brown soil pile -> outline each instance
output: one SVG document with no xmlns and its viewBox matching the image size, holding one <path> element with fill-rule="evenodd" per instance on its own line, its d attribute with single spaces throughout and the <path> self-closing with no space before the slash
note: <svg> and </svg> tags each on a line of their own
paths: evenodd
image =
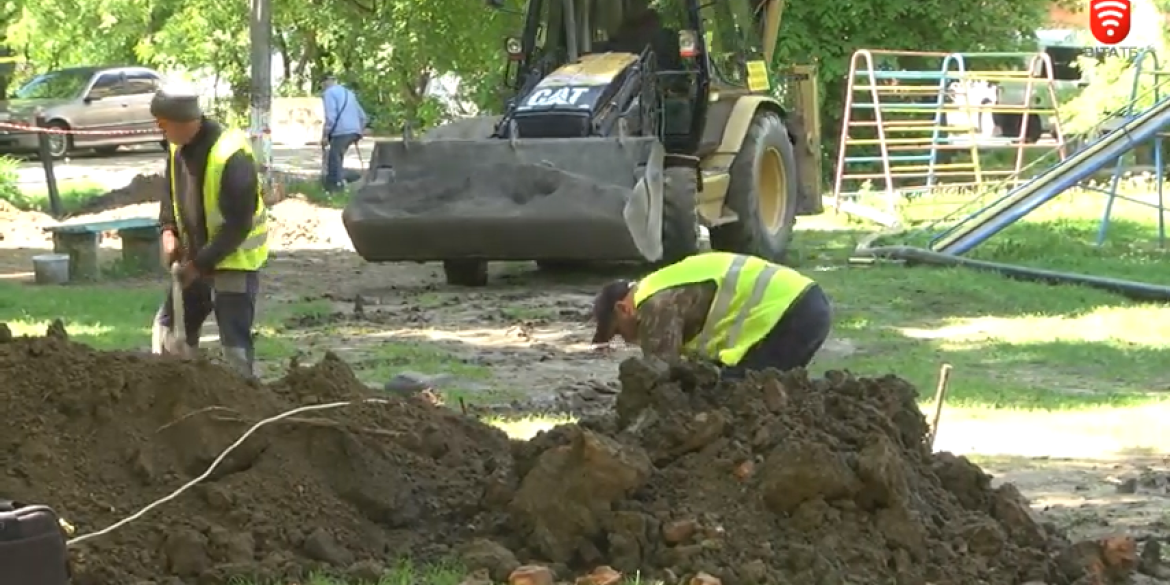
<svg viewBox="0 0 1170 585">
<path fill-rule="evenodd" d="M 317 206 L 305 199 L 294 196 L 285 199 L 272 206 L 269 211 L 271 221 L 270 234 L 274 246 L 281 248 L 310 247 L 350 247 L 349 237 L 341 220 L 341 211 Z"/>
<path fill-rule="evenodd" d="M 327 412 L 311 412 L 262 428 L 225 462 L 210 480 L 121 530 L 72 548 L 77 585 L 126 584 L 173 575 L 192 583 L 227 583 L 232 577 L 296 577 L 319 565 L 359 571 L 371 561 L 404 556 L 438 558 L 455 554 L 451 546 L 492 525 L 481 497 L 509 470 L 509 440 L 499 431 L 450 411 L 414 401 L 397 400 Z M 369 392 L 340 361 L 331 358 L 270 385 L 251 384 L 210 363 L 169 360 L 126 353 L 101 353 L 63 339 L 60 331 L 54 336 L 0 343 L 0 368 L 6 375 L 0 390 L 8 431 L 0 434 L 0 494 L 9 499 L 50 504 L 82 533 L 101 529 L 163 496 L 203 472 L 214 458 L 256 421 L 299 405 L 369 397 Z"/>
<path fill-rule="evenodd" d="M 509 442 L 500 431 L 448 410 L 413 399 L 302 414 L 260 430 L 205 483 L 123 529 L 72 548 L 79 585 L 160 580 L 172 575 L 187 583 L 223 583 L 232 577 L 295 578 L 314 568 L 329 568 L 369 577 L 400 556 L 434 560 L 459 555 L 469 567 L 503 578 L 522 561 L 546 563 L 564 580 L 599 563 L 660 578 L 706 571 L 729 585 L 805 583 L 1012 584 L 1035 580 L 1061 585 L 1089 575 L 1104 584 L 1129 575 L 1136 563 L 1131 539 L 1071 546 L 1036 520 L 1014 487 L 990 488 L 990 478 L 963 458 L 931 454 L 923 442 L 926 426 L 910 386 L 897 378 L 857 379 L 837 373 L 814 381 L 799 373 L 724 384 L 706 367 L 630 359 L 622 365 L 617 414 L 555 429 L 528 442 Z M 269 385 L 250 384 L 211 364 L 96 351 L 69 343 L 60 327 L 48 337 L 0 343 L 1 392 L 9 433 L 0 434 L 0 496 L 52 505 L 83 532 L 102 529 L 195 477 L 253 422 L 295 406 L 370 396 L 345 365 L 332 357 Z"/>
<path fill-rule="evenodd" d="M 0 241 L 9 246 L 19 247 L 37 245 L 45 241 L 47 237 L 42 228 L 55 223 L 49 215 L 33 211 L 25 211 L 18 208 L 6 201 L 0 199 Z"/>
<path fill-rule="evenodd" d="M 75 216 L 94 214 L 109 210 L 142 203 L 157 203 L 166 197 L 168 188 L 164 176 L 160 174 L 141 174 L 134 177 L 128 185 L 88 200 L 71 214 Z"/>
</svg>

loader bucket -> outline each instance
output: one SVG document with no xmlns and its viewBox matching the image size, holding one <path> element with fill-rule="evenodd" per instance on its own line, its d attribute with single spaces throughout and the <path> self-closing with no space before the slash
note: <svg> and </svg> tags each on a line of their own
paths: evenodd
<svg viewBox="0 0 1170 585">
<path fill-rule="evenodd" d="M 661 258 L 662 145 L 654 138 L 500 139 L 413 141 L 385 141 L 376 143 L 366 178 L 343 213 L 344 223 L 357 252 L 367 261 L 520 260 L 641 261 Z"/>
</svg>

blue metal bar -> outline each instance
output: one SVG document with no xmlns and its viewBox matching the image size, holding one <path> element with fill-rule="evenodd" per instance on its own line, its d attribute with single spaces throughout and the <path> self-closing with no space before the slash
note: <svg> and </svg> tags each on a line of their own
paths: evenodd
<svg viewBox="0 0 1170 585">
<path fill-rule="evenodd" d="M 1163 138 L 1160 133 L 1155 139 L 1155 145 L 1154 158 L 1156 173 L 1156 190 L 1158 219 L 1157 217 L 1158 228 L 1159 248 L 1165 248 L 1166 231 L 1165 226 L 1165 210 L 1163 194 L 1164 177 L 1163 154 Z"/>
<path fill-rule="evenodd" d="M 1102 214 L 1096 239 L 1096 246 L 1104 245 L 1111 220 L 1111 216 L 1121 179 L 1125 169 L 1124 157 L 1118 157 L 1110 181 L 1110 186 L 1106 192 L 1107 198 Z M 1147 56 L 1152 56 L 1154 63 L 1154 69 L 1159 71 L 1160 65 L 1157 55 L 1147 49 L 1140 52 L 1134 61 L 1134 73 L 1129 99 L 1124 109 L 1124 115 L 1126 119 L 1133 118 L 1135 103 L 1139 97 L 1140 85 L 1142 78 L 1143 68 Z M 1155 78 L 1155 102 L 1160 99 L 1159 86 Z"/>
<path fill-rule="evenodd" d="M 941 136 L 942 129 L 946 124 L 946 117 L 944 113 L 945 99 L 950 70 L 949 66 L 953 60 L 957 63 L 959 74 L 965 73 L 965 61 L 961 54 L 950 53 L 944 58 L 940 67 L 942 75 L 939 80 L 938 91 L 935 107 L 934 120 L 928 172 L 926 184 L 926 188 L 932 188 L 935 184 L 940 140 L 948 140 L 950 136 Z"/>
<path fill-rule="evenodd" d="M 1004 197 L 935 238 L 931 243 L 935 251 L 955 255 L 964 254 L 1078 183 L 1134 147 L 1154 137 L 1162 128 L 1170 123 L 1170 99 L 1162 99 L 1140 115 L 1125 122 L 1122 126 L 1094 141 L 1084 149 L 1060 162 L 1032 180 L 1012 190 Z M 992 209 L 1006 201 L 1007 205 L 999 209 Z M 982 217 L 987 210 L 993 212 Z"/>
</svg>

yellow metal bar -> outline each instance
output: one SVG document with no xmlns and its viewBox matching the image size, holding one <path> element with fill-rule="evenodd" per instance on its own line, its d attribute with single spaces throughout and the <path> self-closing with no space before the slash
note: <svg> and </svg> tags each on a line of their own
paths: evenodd
<svg viewBox="0 0 1170 585">
<path fill-rule="evenodd" d="M 1032 77 L 1031 71 L 1021 70 L 966 70 L 968 71 L 956 72 L 956 76 L 961 77 L 995 77 L 1000 76 L 1014 78 L 1027 78 Z"/>
<path fill-rule="evenodd" d="M 1008 142 L 1002 143 L 954 143 L 944 142 L 940 140 L 938 144 L 914 145 L 892 145 L 887 149 L 891 151 L 921 150 L 927 146 L 941 150 L 964 150 L 969 151 L 973 149 L 978 149 L 985 150 L 992 149 L 1023 148 L 1043 148 L 1052 149 L 1057 145 L 1049 144 Z"/>
<path fill-rule="evenodd" d="M 998 113 L 1021 112 L 1034 113 L 1038 115 L 1054 115 L 1058 111 L 1054 109 L 1047 109 L 1033 108 L 1026 106 L 977 105 L 965 106 L 957 106 L 950 104 L 941 109 L 945 112 L 982 112 Z"/>
<path fill-rule="evenodd" d="M 932 169 L 942 171 L 947 170 L 954 171 L 966 169 L 974 171 L 975 167 L 974 163 L 944 163 L 946 164 L 924 165 L 913 165 L 899 166 L 898 169 L 908 171 L 928 171 Z"/>
<path fill-rule="evenodd" d="M 934 141 L 930 138 L 891 138 L 889 139 L 848 139 L 847 142 L 852 145 L 867 146 L 884 144 L 889 145 L 913 145 L 930 146 Z"/>
<path fill-rule="evenodd" d="M 891 173 L 890 178 L 922 178 L 930 176 L 941 177 L 949 176 L 964 177 L 972 176 L 973 172 L 954 172 L 956 171 L 931 173 L 925 172 L 917 172 L 905 173 L 895 172 L 900 168 L 891 168 Z M 886 178 L 885 174 L 879 173 L 877 174 L 863 174 L 847 175 L 842 178 L 848 179 L 861 179 L 865 180 Z"/>
<path fill-rule="evenodd" d="M 898 127 L 918 127 L 923 125 L 933 127 L 935 121 L 927 119 L 928 120 L 906 120 L 884 121 L 883 127 L 887 129 Z M 867 120 L 852 120 L 848 123 L 852 126 L 875 127 L 879 124 L 875 121 Z"/>
<path fill-rule="evenodd" d="M 936 94 L 940 92 L 938 86 L 904 85 L 878 85 L 874 86 L 854 86 L 854 91 L 874 91 L 894 93 L 919 93 Z"/>
<path fill-rule="evenodd" d="M 894 145 L 889 148 L 890 152 L 895 152 L 919 150 L 935 148 L 941 150 L 953 150 L 952 146 L 958 146 L 942 142 L 941 141 L 937 143 L 928 141 L 924 144 L 908 145 Z M 962 148 L 966 149 L 970 147 L 963 146 Z"/>
<path fill-rule="evenodd" d="M 883 105 L 877 109 L 884 113 L 910 114 L 929 115 L 934 116 L 938 111 L 944 108 L 931 109 L 920 107 L 906 107 L 905 104 L 896 104 L 891 106 L 887 106 Z"/>
<path fill-rule="evenodd" d="M 916 127 L 887 127 L 886 131 L 911 132 L 932 131 L 936 128 L 933 124 L 928 126 Z M 963 127 L 943 126 L 939 126 L 938 128 L 940 132 L 959 132 L 964 133 L 968 130 Z"/>
</svg>

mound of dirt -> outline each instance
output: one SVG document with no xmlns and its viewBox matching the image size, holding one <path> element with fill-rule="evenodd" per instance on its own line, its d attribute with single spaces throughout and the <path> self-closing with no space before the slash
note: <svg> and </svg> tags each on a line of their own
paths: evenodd
<svg viewBox="0 0 1170 585">
<path fill-rule="evenodd" d="M 168 187 L 163 174 L 141 174 L 134 177 L 128 185 L 88 200 L 71 215 L 76 216 L 94 214 L 109 210 L 142 203 L 157 203 L 167 196 Z"/>
<path fill-rule="evenodd" d="M 274 246 L 281 248 L 311 247 L 350 248 L 349 237 L 341 220 L 341 210 L 320 207 L 302 198 L 292 196 L 272 205 L 269 211 L 270 218 L 270 233 Z"/>
<path fill-rule="evenodd" d="M 263 428 L 226 459 L 208 481 L 121 530 L 72 548 L 76 584 L 123 584 L 174 576 L 191 583 L 226 583 L 233 578 L 296 578 L 319 566 L 369 572 L 370 562 L 400 556 L 436 558 L 454 555 L 452 546 L 493 525 L 485 498 L 510 471 L 509 441 L 502 432 L 450 411 L 411 400 L 394 400 L 336 411 L 308 412 Z M 132 513 L 202 473 L 218 454 L 255 422 L 295 406 L 370 397 L 369 392 L 338 359 L 330 358 L 268 386 L 251 383 L 205 361 L 186 362 L 126 353 L 102 353 L 68 341 L 59 328 L 47 338 L 22 338 L 0 344 L 0 366 L 6 374 L 0 392 L 10 432 L 0 434 L 0 494 L 13 500 L 48 503 L 83 533 L 100 529 Z"/>
<path fill-rule="evenodd" d="M 42 228 L 55 223 L 49 215 L 33 211 L 25 211 L 18 208 L 6 201 L 0 199 L 0 241 L 9 246 L 19 247 L 39 245 L 48 239 Z"/>
<path fill-rule="evenodd" d="M 777 585 L 791 583 L 1015 584 L 1034 580 L 1052 584 L 1125 582 L 1137 563 L 1132 539 L 1072 545 L 1038 521 L 1013 486 L 991 487 L 990 477 L 964 458 L 929 452 L 914 389 L 898 378 L 858 379 L 840 373 L 810 380 L 804 373 L 768 374 L 737 383 L 722 382 L 710 367 L 632 359 L 621 365 L 622 390 L 613 415 L 562 426 L 526 442 L 510 442 L 500 431 L 422 400 L 397 398 L 338 410 L 306 412 L 260 429 L 206 482 L 122 529 L 72 547 L 78 585 L 176 579 L 186 583 L 224 583 L 234 577 L 295 579 L 312 569 L 330 569 L 372 579 L 397 557 L 433 560 L 459 555 L 470 570 L 483 569 L 502 580 L 522 562 L 546 564 L 563 580 L 601 564 L 670 580 L 703 571 L 730 585 Z M 10 433 L 0 435 L 0 496 L 51 505 L 84 533 L 103 528 L 200 475 L 218 454 L 256 421 L 296 406 L 372 396 L 343 363 L 331 357 L 268 385 L 250 383 L 211 363 L 96 351 L 67 341 L 62 327 L 45 337 L 0 343 L 1 393 Z"/>
</svg>

